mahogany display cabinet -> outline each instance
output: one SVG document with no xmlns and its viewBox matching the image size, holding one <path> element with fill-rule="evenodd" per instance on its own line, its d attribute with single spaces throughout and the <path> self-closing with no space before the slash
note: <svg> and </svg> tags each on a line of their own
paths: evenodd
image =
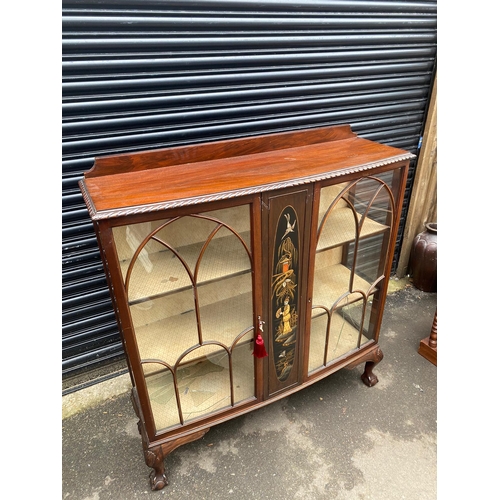
<svg viewBox="0 0 500 500">
<path fill-rule="evenodd" d="M 306 387 L 340 369 L 365 363 L 362 381 L 372 387 L 378 380 L 372 369 L 383 357 L 378 342 L 409 163 L 414 154 L 356 136 L 349 124 L 98 158 L 79 184 L 95 228 L 132 381 L 132 400 L 154 491 L 168 484 L 163 459 L 179 446 L 202 437 L 210 427 L 276 401 Z"/>
</svg>

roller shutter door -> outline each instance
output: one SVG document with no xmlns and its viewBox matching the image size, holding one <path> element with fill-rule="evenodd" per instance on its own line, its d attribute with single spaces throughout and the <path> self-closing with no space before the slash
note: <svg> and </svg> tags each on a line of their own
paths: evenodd
<svg viewBox="0 0 500 500">
<path fill-rule="evenodd" d="M 92 167 L 95 156 L 165 147 L 313 127 L 349 123 L 360 136 L 418 153 L 436 66 L 437 20 L 437 1 L 265 1 L 168 1 L 88 1 L 62 1 L 62 77 L 63 122 L 62 127 L 62 217 L 63 297 L 62 348 L 63 380 L 72 380 L 83 373 L 105 373 L 108 363 L 123 359 L 123 352 L 93 228 L 76 182 Z M 406 214 L 416 161 L 411 166 L 403 218 Z M 398 254 L 404 221 L 399 231 Z"/>
</svg>

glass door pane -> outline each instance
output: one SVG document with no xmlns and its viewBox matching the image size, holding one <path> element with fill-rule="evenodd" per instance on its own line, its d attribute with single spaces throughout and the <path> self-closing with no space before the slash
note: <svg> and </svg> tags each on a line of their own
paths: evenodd
<svg viewBox="0 0 500 500">
<path fill-rule="evenodd" d="M 377 292 L 383 283 L 390 237 L 393 229 L 394 205 L 393 189 L 399 177 L 399 169 L 379 176 L 372 176 L 347 183 L 326 186 L 321 189 L 315 262 L 308 373 L 325 366 L 357 349 L 374 337 L 374 325 L 379 312 L 376 303 Z"/>
<path fill-rule="evenodd" d="M 221 210 L 114 228 L 113 230 L 137 345 L 157 430 L 164 430 L 236 405 L 254 396 L 253 337 L 253 296 L 250 209 L 249 204 Z"/>
</svg>

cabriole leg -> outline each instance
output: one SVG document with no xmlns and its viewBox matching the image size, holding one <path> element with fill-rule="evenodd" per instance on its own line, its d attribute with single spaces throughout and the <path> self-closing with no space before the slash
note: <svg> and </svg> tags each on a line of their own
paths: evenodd
<svg viewBox="0 0 500 500">
<path fill-rule="evenodd" d="M 149 447 L 143 437 L 143 450 L 146 464 L 153 469 L 150 474 L 150 483 L 152 491 L 160 490 L 169 484 L 165 471 L 164 461 L 167 456 L 178 447 L 180 446 L 201 438 L 210 429 L 207 428 L 179 438 L 163 444 Z M 145 430 L 139 421 L 139 427 L 141 435 L 145 437 Z"/>
<path fill-rule="evenodd" d="M 162 489 L 164 487 L 168 484 L 168 480 L 166 474 L 165 474 L 164 457 L 161 446 L 160 446 L 144 451 L 145 460 L 147 465 L 153 469 L 150 474 L 150 484 L 153 491 Z"/>
<path fill-rule="evenodd" d="M 383 356 L 382 352 L 379 348 L 372 352 L 372 360 L 366 362 L 365 366 L 365 370 L 361 376 L 361 379 L 366 386 L 371 387 L 377 384 L 378 380 L 377 376 L 373 372 L 373 368 L 382 360 Z"/>
<path fill-rule="evenodd" d="M 366 361 L 365 369 L 361 377 L 362 382 L 369 387 L 371 387 L 377 384 L 378 380 L 377 376 L 373 373 L 373 369 L 383 358 L 383 354 L 379 346 L 369 351 L 362 356 L 345 367 L 348 369 L 352 369 L 362 363 Z"/>
<path fill-rule="evenodd" d="M 371 387 L 378 383 L 378 379 L 376 375 L 372 371 L 374 367 L 377 364 L 374 362 L 367 362 L 365 366 L 365 370 L 361 376 L 363 383 L 369 387 Z"/>
</svg>

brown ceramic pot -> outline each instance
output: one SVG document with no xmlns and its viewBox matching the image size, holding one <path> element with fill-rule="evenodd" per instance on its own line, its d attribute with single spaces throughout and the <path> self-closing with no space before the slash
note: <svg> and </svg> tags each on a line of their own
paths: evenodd
<svg viewBox="0 0 500 500">
<path fill-rule="evenodd" d="M 412 274 L 414 286 L 423 291 L 428 292 L 437 292 L 437 223 L 426 223 L 426 229 L 415 237 L 412 247 L 410 261 L 410 274 Z"/>
</svg>

